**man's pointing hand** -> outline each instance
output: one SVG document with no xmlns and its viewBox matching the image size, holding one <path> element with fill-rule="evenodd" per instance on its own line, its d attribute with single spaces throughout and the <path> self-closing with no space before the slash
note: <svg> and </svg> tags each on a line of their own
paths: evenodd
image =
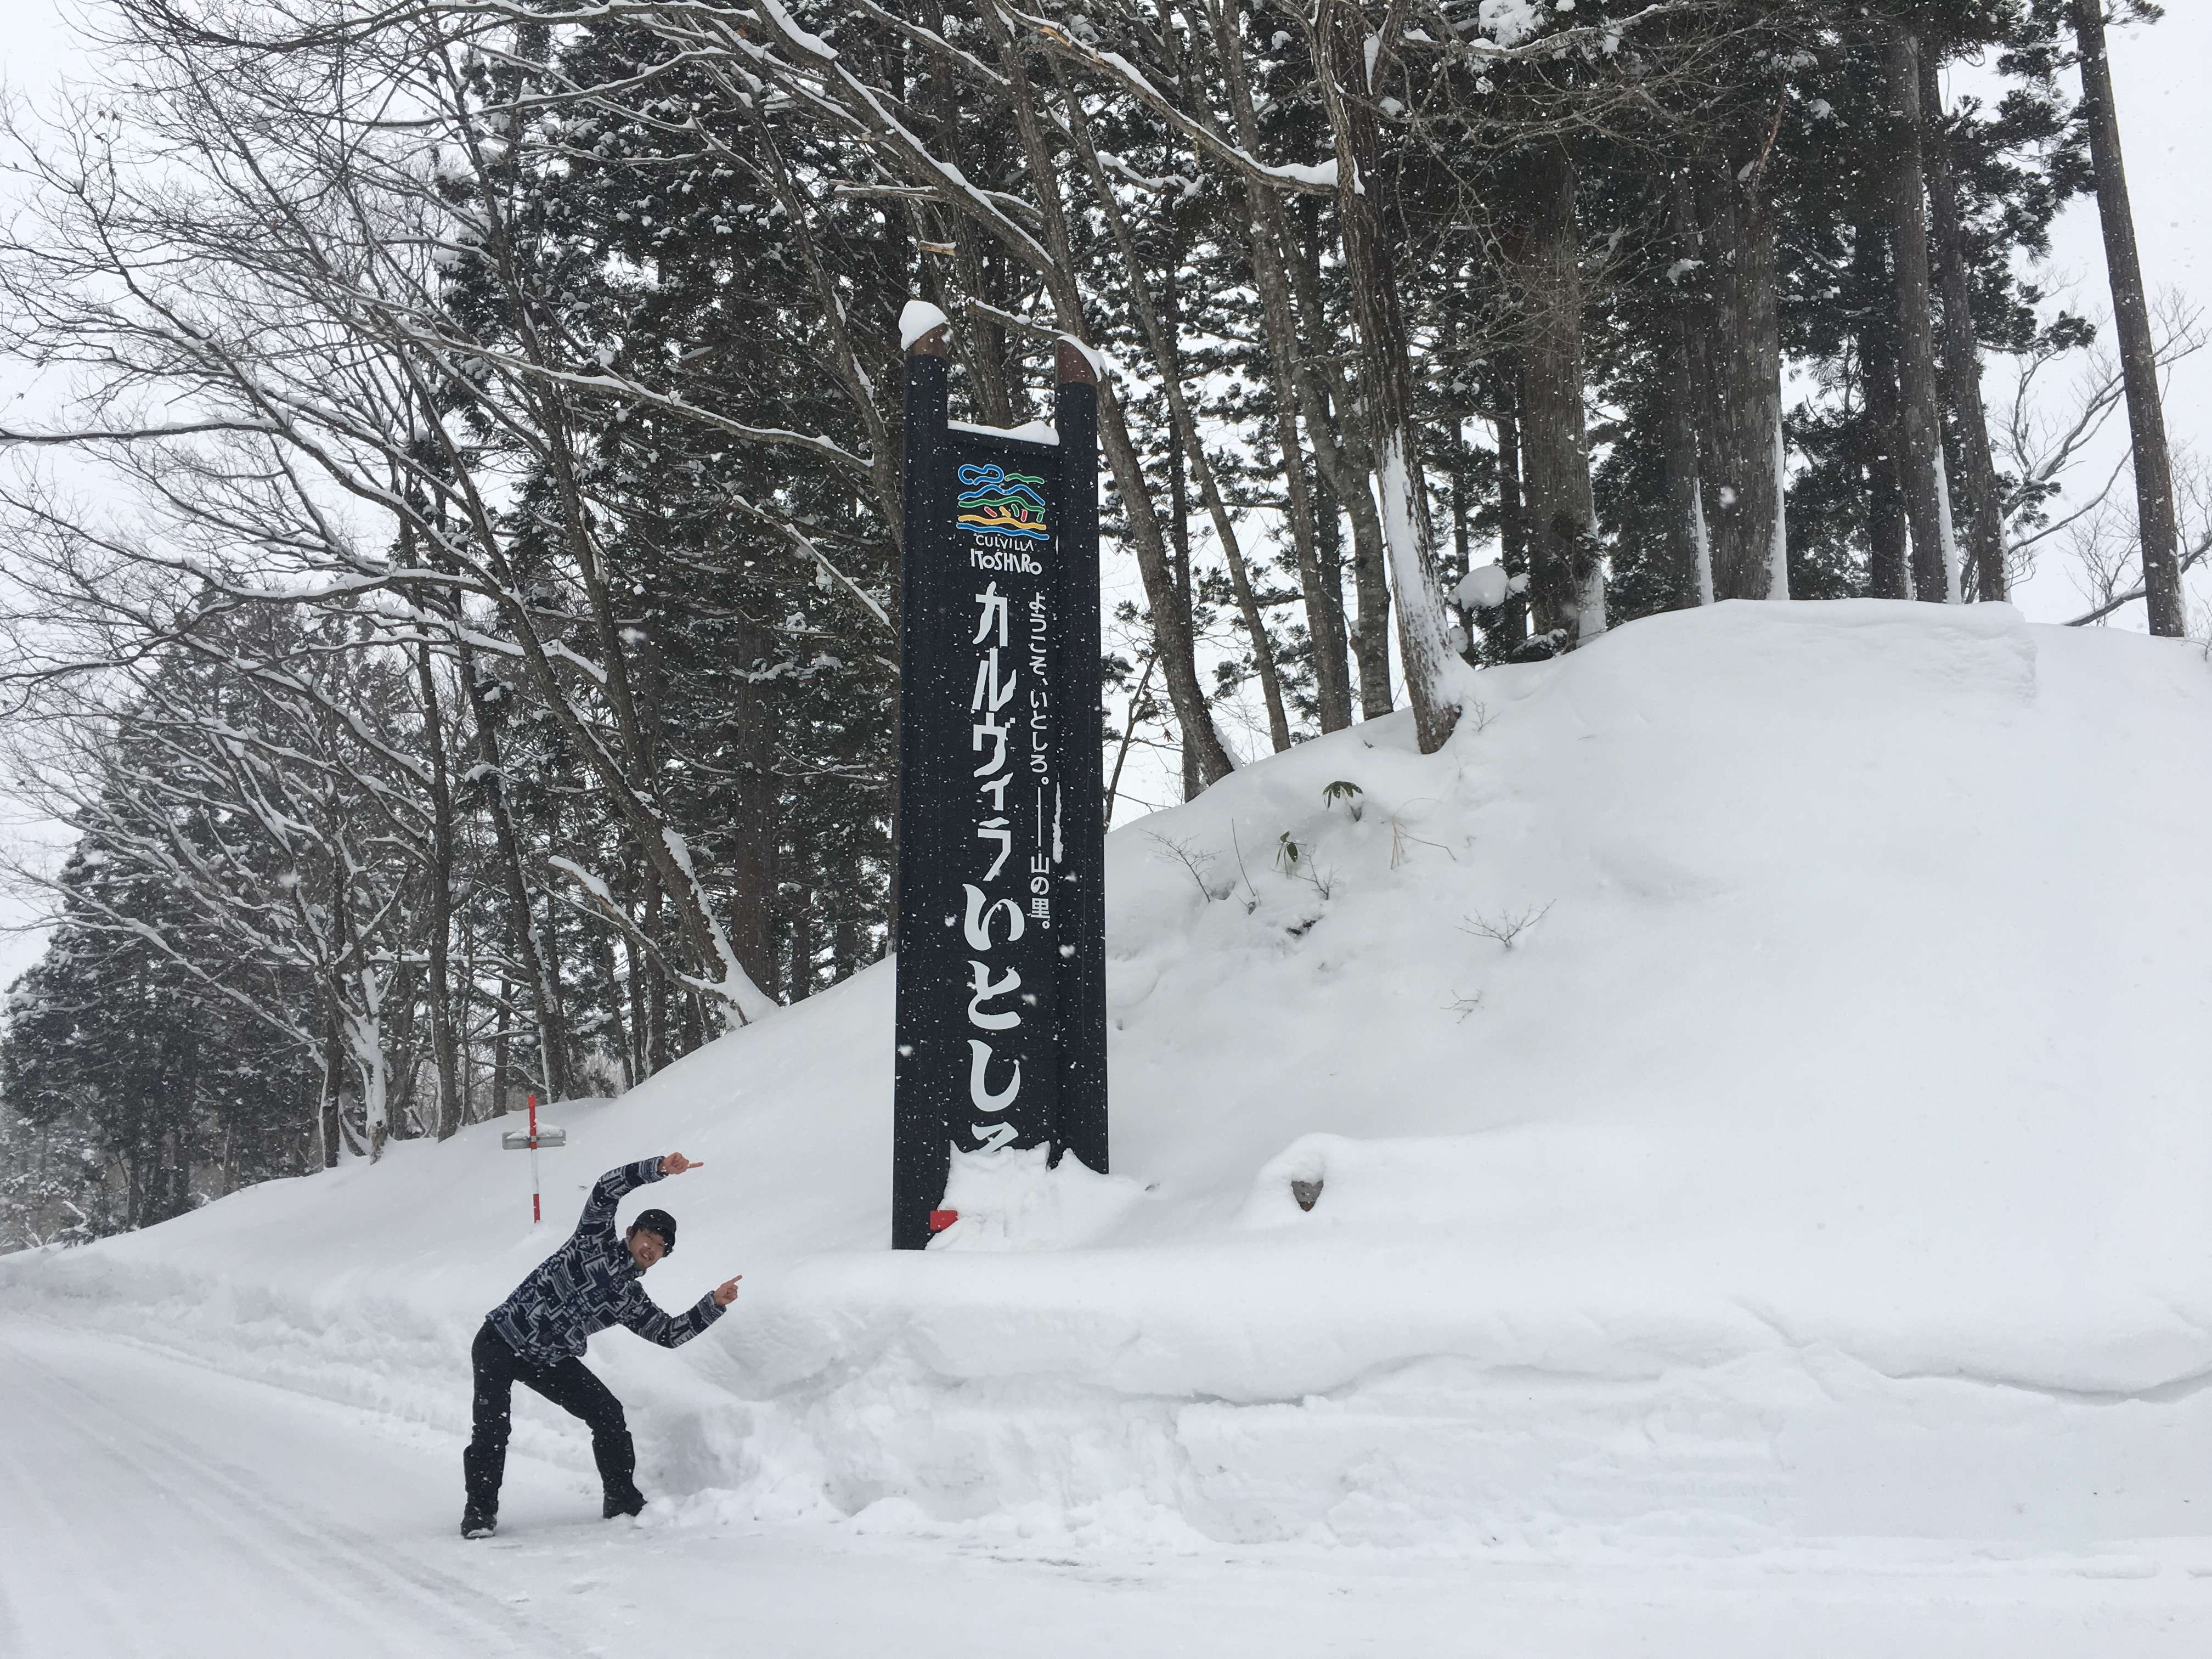
<svg viewBox="0 0 2212 1659">
<path fill-rule="evenodd" d="M 681 1152 L 672 1152 L 665 1156 L 660 1164 L 660 1170 L 664 1176 L 678 1175 L 690 1170 L 703 1167 L 703 1162 L 696 1162 L 688 1158 Z"/>
</svg>

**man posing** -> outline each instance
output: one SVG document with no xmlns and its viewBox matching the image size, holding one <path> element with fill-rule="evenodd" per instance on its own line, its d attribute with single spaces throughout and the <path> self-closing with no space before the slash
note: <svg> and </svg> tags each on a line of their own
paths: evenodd
<svg viewBox="0 0 2212 1659">
<path fill-rule="evenodd" d="M 574 1233 L 488 1316 L 474 1342 L 473 1437 L 464 1455 L 466 1499 L 460 1532 L 467 1539 L 494 1532 L 509 1434 L 512 1387 L 520 1381 L 588 1425 L 604 1491 L 604 1516 L 639 1514 L 645 1501 L 634 1483 L 635 1450 L 620 1401 L 581 1362 L 589 1334 L 618 1322 L 667 1348 L 680 1346 L 713 1324 L 738 1295 L 738 1278 L 728 1279 L 681 1315 L 666 1314 L 641 1289 L 640 1276 L 675 1248 L 675 1218 L 657 1207 L 643 1210 L 624 1235 L 617 1233 L 614 1219 L 620 1198 L 640 1186 L 703 1165 L 674 1153 L 612 1170 L 596 1182 Z"/>
</svg>

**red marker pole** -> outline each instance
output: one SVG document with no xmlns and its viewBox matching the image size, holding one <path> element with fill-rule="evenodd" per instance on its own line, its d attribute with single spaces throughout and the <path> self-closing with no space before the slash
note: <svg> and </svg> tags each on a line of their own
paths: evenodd
<svg viewBox="0 0 2212 1659">
<path fill-rule="evenodd" d="M 538 1151 L 538 1122 L 535 1095 L 533 1091 L 527 1095 L 528 1121 L 532 1182 L 532 1215 L 533 1225 L 540 1224 L 542 1213 Z"/>
</svg>

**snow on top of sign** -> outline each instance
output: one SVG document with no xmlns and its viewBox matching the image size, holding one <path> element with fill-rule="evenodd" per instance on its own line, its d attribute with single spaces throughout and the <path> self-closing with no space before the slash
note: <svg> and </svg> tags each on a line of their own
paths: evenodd
<svg viewBox="0 0 2212 1659">
<path fill-rule="evenodd" d="M 939 307 L 926 301 L 909 300 L 902 309 L 899 321 L 902 352 L 908 351 L 925 336 L 933 329 L 947 324 L 947 316 Z"/>
<path fill-rule="evenodd" d="M 1000 428 L 958 421 L 947 421 L 947 429 L 1055 446 L 1060 441 L 1055 427 L 1049 422 L 1039 419 L 1012 428 Z"/>
<path fill-rule="evenodd" d="M 1103 383 L 1112 363 L 1106 354 L 1069 334 L 1062 333 L 1057 336 L 1057 342 L 1068 347 L 1081 355 L 1090 365 L 1095 376 Z"/>
</svg>

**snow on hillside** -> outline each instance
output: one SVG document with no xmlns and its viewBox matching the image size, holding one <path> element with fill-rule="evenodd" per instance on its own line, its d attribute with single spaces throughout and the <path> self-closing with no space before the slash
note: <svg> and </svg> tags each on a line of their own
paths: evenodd
<svg viewBox="0 0 2212 1659">
<path fill-rule="evenodd" d="M 466 1345 L 479 1316 L 564 1231 L 591 1179 L 616 1162 L 678 1148 L 708 1164 L 650 1193 L 682 1221 L 682 1248 L 647 1283 L 672 1307 L 734 1270 L 746 1276 L 735 1316 L 672 1358 L 616 1331 L 592 1355 L 627 1399 L 665 1518 L 863 1515 L 866 1526 L 1133 1537 L 1161 1544 L 1287 1538 L 1535 1552 L 1815 1548 L 1846 1537 L 2071 1552 L 2204 1533 L 2192 1476 L 2212 1419 L 2212 666 L 2188 644 L 2027 626 L 2009 608 L 1860 603 L 1719 606 L 1633 623 L 1562 662 L 1485 673 L 1485 700 L 1440 756 L 1419 757 L 1402 718 L 1355 728 L 1262 763 L 1109 843 L 1115 1172 L 966 1171 L 962 1225 L 925 1255 L 887 1252 L 891 979 L 887 964 L 697 1053 L 623 1101 L 562 1105 L 546 1226 L 528 1228 L 526 1164 L 488 1126 L 320 1176 L 259 1188 L 146 1233 L 0 1265 L 8 1302 L 112 1325 L 229 1368 L 410 1418 L 451 1439 L 465 1435 Z M 583 1438 L 535 1401 L 518 1410 L 518 1447 L 581 1468 Z M 1292 1179 L 1323 1183 L 1310 1213 L 1291 1201 Z"/>
</svg>

